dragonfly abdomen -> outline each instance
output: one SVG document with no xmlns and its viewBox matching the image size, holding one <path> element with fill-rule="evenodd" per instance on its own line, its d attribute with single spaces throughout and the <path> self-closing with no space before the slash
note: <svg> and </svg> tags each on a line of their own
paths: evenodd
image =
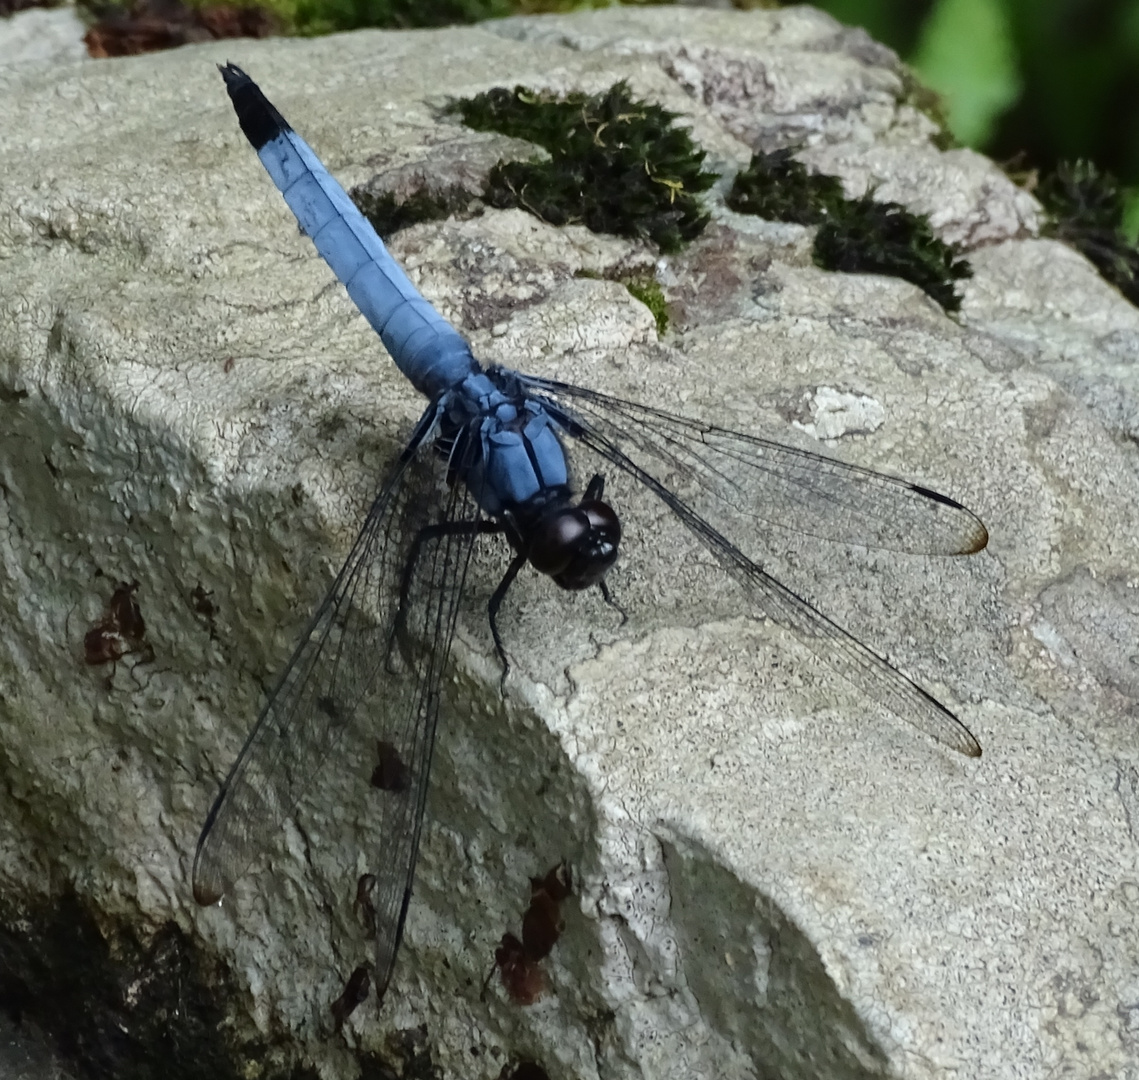
<svg viewBox="0 0 1139 1080">
<path fill-rule="evenodd" d="M 355 304 L 378 334 L 400 370 L 422 394 L 432 399 L 458 383 L 478 367 L 465 340 L 421 295 L 338 182 L 247 75 L 233 64 L 219 66 L 243 131 L 301 227 L 345 287 Z"/>
</svg>

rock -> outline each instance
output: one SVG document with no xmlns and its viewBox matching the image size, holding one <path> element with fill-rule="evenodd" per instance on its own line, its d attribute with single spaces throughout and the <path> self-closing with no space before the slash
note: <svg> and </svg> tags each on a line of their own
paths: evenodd
<svg viewBox="0 0 1139 1080">
<path fill-rule="evenodd" d="M 81 63 L 87 61 L 87 53 L 83 38 L 86 28 L 74 7 L 44 8 L 37 7 L 17 12 L 0 20 L 0 67 L 8 66 Z"/>
<path fill-rule="evenodd" d="M 939 151 L 893 54 L 809 8 L 745 13 L 629 8 L 412 34 L 365 32 L 309 41 L 231 42 L 105 64 L 0 70 L 0 206 L 0 747 L 0 994 L 88 1063 L 289 1075 L 376 1073 L 494 1078 L 524 1058 L 567 1077 L 1139 1076 L 1139 928 L 1137 685 L 1139 471 L 1135 470 L 1137 313 L 1074 251 L 1038 237 L 1037 205 L 979 155 Z M 369 499 L 422 407 L 297 227 L 240 134 L 213 62 L 242 64 L 346 185 L 462 172 L 445 147 L 484 145 L 439 106 L 496 85 L 594 91 L 626 78 L 637 94 L 681 113 L 716 170 L 730 177 L 757 147 L 799 142 L 804 160 L 924 213 L 973 263 L 959 319 L 899 279 L 824 273 L 810 263 L 810 230 L 731 214 L 715 188 L 709 229 L 678 256 L 508 210 L 417 225 L 390 244 L 419 287 L 468 335 L 478 356 L 809 447 L 833 433 L 827 451 L 943 491 L 977 510 L 991 530 L 988 550 L 965 561 L 894 556 L 761 529 L 765 566 L 956 709 L 985 747 L 979 761 L 952 755 L 866 700 L 787 632 L 747 617 L 733 586 L 660 507 L 614 481 L 628 537 L 613 585 L 630 625 L 592 595 L 568 596 L 529 574 L 510 595 L 501 623 L 513 665 L 504 700 L 483 609 L 506 560 L 501 546 L 480 548 L 453 653 L 406 941 L 381 1013 L 371 1000 L 334 1024 L 332 1006 L 370 950 L 355 891 L 372 853 L 363 767 L 349 745 L 221 908 L 195 907 L 188 876 L 201 822 L 275 675 L 350 546 Z M 564 860 L 573 876 L 536 1005 L 518 1006 L 496 978 L 479 994 L 503 934 L 519 934 L 532 885 Z M 673 329 L 658 341 L 652 315 L 613 279 L 652 269 L 672 305 Z"/>
</svg>

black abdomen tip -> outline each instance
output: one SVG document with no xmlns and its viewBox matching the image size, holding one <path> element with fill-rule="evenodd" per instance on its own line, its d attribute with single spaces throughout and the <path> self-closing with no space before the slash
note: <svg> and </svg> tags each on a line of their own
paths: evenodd
<svg viewBox="0 0 1139 1080">
<path fill-rule="evenodd" d="M 231 63 L 218 66 L 239 120 L 243 132 L 255 150 L 259 151 L 266 144 L 284 132 L 292 130 L 288 123 L 268 100 L 254 81 L 241 69 Z"/>
</svg>

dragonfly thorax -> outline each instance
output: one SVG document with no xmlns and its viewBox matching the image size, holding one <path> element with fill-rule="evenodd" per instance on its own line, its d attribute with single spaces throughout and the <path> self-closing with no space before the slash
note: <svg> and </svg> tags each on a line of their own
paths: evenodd
<svg viewBox="0 0 1139 1080">
<path fill-rule="evenodd" d="M 562 588 L 576 591 L 600 584 L 616 560 L 621 533 L 618 514 L 602 499 L 604 480 L 595 475 L 577 503 L 573 504 L 567 463 L 557 424 L 543 405 L 523 392 L 516 375 L 503 369 L 473 372 L 443 398 L 444 418 L 436 446 L 451 462 L 450 477 L 465 483 L 483 512 L 500 522 L 513 549 Z"/>
</svg>

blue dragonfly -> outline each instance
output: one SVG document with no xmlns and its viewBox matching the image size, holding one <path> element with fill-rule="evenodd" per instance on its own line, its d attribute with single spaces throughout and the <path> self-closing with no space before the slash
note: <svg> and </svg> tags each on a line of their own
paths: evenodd
<svg viewBox="0 0 1139 1080">
<path fill-rule="evenodd" d="M 374 980 L 380 999 L 390 981 L 411 895 L 444 674 L 474 543 L 479 536 L 504 535 L 513 556 L 487 605 L 493 640 L 505 673 L 507 660 L 496 617 L 512 582 L 527 563 L 567 591 L 597 587 L 610 600 L 604 577 L 617 560 L 622 528 L 598 473 L 577 496 L 565 449 L 577 444 L 660 499 L 741 586 L 742 610 L 770 619 L 791 631 L 863 693 L 957 753 L 977 757 L 981 746 L 960 720 L 934 697 L 770 575 L 744 551 L 762 520 L 825 539 L 911 553 L 961 556 L 984 549 L 988 537 L 982 522 L 961 504 L 925 487 L 785 445 L 571 385 L 477 362 L 462 336 L 420 294 L 336 180 L 241 68 L 219 65 L 242 130 L 303 229 L 378 335 L 400 370 L 429 403 L 378 493 L 341 570 L 303 633 L 207 816 L 193 863 L 193 894 L 200 905 L 216 904 L 269 844 L 345 731 L 356 718 L 373 725 L 380 760 L 372 777 L 382 817 L 370 877 L 369 926 L 375 934 Z"/>
</svg>

